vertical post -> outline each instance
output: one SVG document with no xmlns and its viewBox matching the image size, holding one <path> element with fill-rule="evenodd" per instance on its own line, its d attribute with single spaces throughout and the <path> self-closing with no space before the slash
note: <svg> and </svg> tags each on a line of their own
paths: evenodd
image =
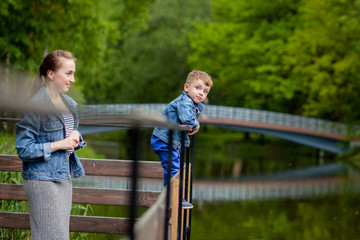
<svg viewBox="0 0 360 240">
<path fill-rule="evenodd" d="M 187 146 L 186 150 L 185 165 L 185 186 L 184 197 L 187 201 L 191 202 L 189 200 L 189 162 L 189 149 Z M 183 240 L 185 240 L 186 239 L 188 234 L 186 233 L 189 231 L 188 222 L 188 215 L 187 215 L 189 210 L 185 210 L 184 212 L 183 227 L 183 232 L 184 232 L 183 236 Z"/>
<path fill-rule="evenodd" d="M 173 130 L 169 130 L 169 139 L 168 158 L 168 166 L 167 173 L 168 171 L 166 182 L 166 203 L 165 212 L 164 231 L 164 240 L 168 240 L 168 231 L 169 225 L 168 227 L 169 222 L 170 204 L 171 187 L 170 185 L 172 165 L 172 154 L 173 134 Z"/>
<path fill-rule="evenodd" d="M 178 211 L 178 235 L 177 239 L 179 240 L 181 239 L 182 227 L 181 229 L 182 215 L 182 207 L 183 189 L 183 172 L 184 158 L 184 154 L 185 148 L 184 150 L 185 140 L 185 131 L 181 131 L 181 144 L 180 163 L 180 167 L 179 186 L 179 192 Z"/>
<path fill-rule="evenodd" d="M 2 87 L 3 91 L 0 92 L 5 99 L 7 99 L 9 91 L 10 91 L 10 83 L 9 85 L 10 79 L 10 53 L 7 53 L 6 56 L 6 62 L 5 69 L 3 86 Z M 7 130 L 8 122 L 4 121 L 3 123 L 2 121 L 2 127 L 6 130 Z M 6 110 L 2 113 L 3 117 L 8 117 L 8 113 L 6 109 L 4 109 Z"/>
<path fill-rule="evenodd" d="M 193 169 L 194 151 L 194 135 L 191 136 L 190 151 L 191 158 L 190 171 L 190 201 L 192 204 L 192 199 L 193 181 Z M 187 233 L 187 240 L 190 240 L 191 232 L 191 223 L 192 209 L 190 209 L 189 212 L 189 227 Z"/>
<path fill-rule="evenodd" d="M 132 151 L 133 149 L 132 154 L 131 153 L 133 159 L 132 164 L 132 189 L 131 196 L 130 217 L 130 240 L 135 240 L 135 235 L 134 228 L 136 216 L 136 205 L 137 205 L 136 201 L 137 181 L 137 168 L 139 157 L 139 144 L 140 146 L 139 139 L 139 133 L 140 129 L 137 125 L 134 129 L 131 129 L 132 143 L 133 146 Z"/>
</svg>

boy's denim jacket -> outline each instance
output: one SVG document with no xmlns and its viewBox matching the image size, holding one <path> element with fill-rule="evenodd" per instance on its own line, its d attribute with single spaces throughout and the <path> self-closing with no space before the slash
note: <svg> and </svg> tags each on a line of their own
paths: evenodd
<svg viewBox="0 0 360 240">
<path fill-rule="evenodd" d="M 195 103 L 189 96 L 187 92 L 183 91 L 183 93 L 177 98 L 168 104 L 164 110 L 162 114 L 171 122 L 183 125 L 187 125 L 194 129 L 198 127 L 199 125 L 198 119 L 201 113 L 204 109 L 204 105 L 201 103 Z M 168 138 L 169 130 L 165 128 L 156 127 L 153 132 L 153 136 L 154 135 L 159 138 L 166 143 L 169 144 Z M 180 131 L 174 131 L 173 136 L 173 142 L 172 147 L 176 150 L 180 150 L 181 146 L 181 135 Z M 189 136 L 185 133 L 185 147 L 188 147 L 190 144 L 190 140 Z"/>
<path fill-rule="evenodd" d="M 64 120 L 61 114 L 54 111 L 52 113 L 36 112 L 32 111 L 23 113 L 22 117 L 16 125 L 16 146 L 17 152 L 23 163 L 23 168 L 22 177 L 28 179 L 58 181 L 65 181 L 71 179 L 70 170 L 73 177 L 77 178 L 85 174 L 83 167 L 75 151 L 68 157 L 67 150 L 59 150 L 51 153 L 50 143 L 61 140 L 65 138 L 65 125 Z M 43 85 L 38 92 L 30 99 L 29 106 L 38 106 L 47 109 L 56 109 Z M 64 102 L 74 117 L 74 130 L 78 128 L 79 120 L 77 112 L 77 103 L 68 96 L 61 94 Z M 80 136 L 80 141 L 77 148 L 83 148 L 86 144 Z"/>
</svg>

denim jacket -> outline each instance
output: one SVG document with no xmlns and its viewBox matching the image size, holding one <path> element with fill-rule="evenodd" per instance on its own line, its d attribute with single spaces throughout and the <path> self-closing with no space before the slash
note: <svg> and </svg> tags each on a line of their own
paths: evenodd
<svg viewBox="0 0 360 240">
<path fill-rule="evenodd" d="M 50 143 L 64 139 L 66 134 L 64 120 L 61 113 L 51 112 L 53 113 L 29 112 L 24 112 L 20 120 L 16 125 L 16 148 L 19 156 L 23 162 L 23 170 L 22 174 L 23 178 L 39 180 L 62 181 L 71 180 L 70 171 L 73 177 L 77 178 L 85 174 L 83 167 L 75 151 L 68 157 L 67 150 L 59 150 L 51 153 Z M 49 109 L 56 109 L 43 85 L 38 92 L 29 101 L 30 106 L 40 106 Z M 73 99 L 68 96 L 61 94 L 64 102 L 74 117 L 74 130 L 78 128 L 79 120 L 77 112 L 77 104 Z M 77 149 L 86 145 L 81 136 Z"/>
<path fill-rule="evenodd" d="M 199 125 L 198 119 L 201 113 L 204 109 L 204 105 L 201 103 L 196 103 L 189 97 L 187 92 L 183 91 L 183 93 L 177 98 L 168 104 L 162 113 L 169 121 L 177 124 L 186 125 L 190 126 L 193 129 L 197 128 Z M 153 132 L 153 136 L 154 135 L 159 138 L 166 143 L 169 144 L 168 138 L 169 130 L 165 128 L 156 127 Z M 178 150 L 181 148 L 181 131 L 174 131 L 173 136 L 173 143 L 172 145 L 173 149 Z M 185 147 L 189 147 L 190 143 L 190 137 L 185 133 Z"/>
</svg>

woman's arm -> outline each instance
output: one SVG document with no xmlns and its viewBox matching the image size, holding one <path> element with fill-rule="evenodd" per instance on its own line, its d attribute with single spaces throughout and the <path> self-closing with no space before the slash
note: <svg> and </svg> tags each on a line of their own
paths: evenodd
<svg viewBox="0 0 360 240">
<path fill-rule="evenodd" d="M 40 114 L 30 113 L 24 113 L 20 121 L 16 125 L 16 147 L 19 157 L 25 161 L 39 161 L 44 160 L 46 161 L 50 159 L 51 152 L 51 148 L 50 143 L 40 143 L 38 140 L 40 130 L 40 126 L 41 122 Z"/>
<path fill-rule="evenodd" d="M 16 146 L 19 157 L 24 161 L 30 162 L 33 161 L 47 161 L 50 159 L 51 153 L 60 150 L 72 150 L 78 147 L 80 139 L 80 134 L 77 130 L 72 131 L 68 137 L 64 139 L 57 141 L 51 142 L 47 142 L 39 141 L 40 135 L 39 136 L 40 129 L 41 119 L 39 114 L 32 113 L 24 114 L 19 123 L 16 124 Z M 46 135 L 41 137 L 46 138 Z"/>
</svg>

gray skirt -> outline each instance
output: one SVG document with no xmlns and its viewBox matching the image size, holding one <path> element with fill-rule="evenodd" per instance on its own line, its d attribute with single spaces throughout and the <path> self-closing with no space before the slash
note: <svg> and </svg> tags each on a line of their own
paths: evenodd
<svg viewBox="0 0 360 240">
<path fill-rule="evenodd" d="M 32 240 L 68 240 L 69 238 L 70 215 L 72 203 L 72 181 L 67 181 L 59 182 L 34 180 L 24 179 L 24 187 L 28 200 L 30 212 L 30 223 Z"/>
</svg>

